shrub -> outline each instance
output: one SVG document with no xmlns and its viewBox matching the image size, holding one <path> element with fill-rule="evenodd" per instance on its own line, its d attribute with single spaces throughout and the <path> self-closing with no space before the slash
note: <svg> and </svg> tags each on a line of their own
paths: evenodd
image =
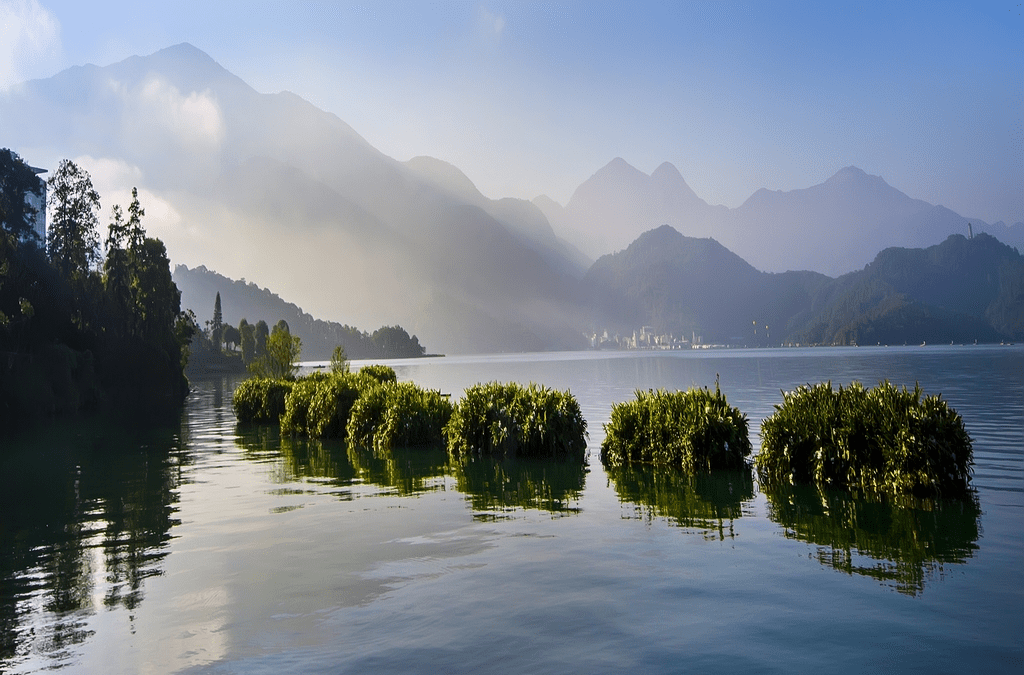
<svg viewBox="0 0 1024 675">
<path fill-rule="evenodd" d="M 236 417 L 241 422 L 266 422 L 277 423 L 284 412 L 286 398 L 293 386 L 293 382 L 266 378 L 250 378 L 240 383 L 233 394 L 232 402 Z"/>
<path fill-rule="evenodd" d="M 286 400 L 285 411 L 281 418 L 281 434 L 303 434 L 313 437 L 342 437 L 345 433 L 347 422 L 354 403 L 363 392 L 376 385 L 375 381 L 369 378 L 348 373 L 333 373 L 315 372 L 296 381 Z"/>
<path fill-rule="evenodd" d="M 713 393 L 706 388 L 690 389 L 686 391 L 637 391 L 635 400 L 613 405 L 609 424 L 604 425 L 606 436 L 601 448 L 601 461 L 607 466 L 617 466 L 637 462 L 672 466 L 689 473 L 719 469 L 740 469 L 747 465 L 745 459 L 751 452 L 746 416 L 736 408 L 730 406 L 717 385 Z"/>
<path fill-rule="evenodd" d="M 377 450 L 424 445 L 440 445 L 443 441 L 443 430 L 452 415 L 452 404 L 437 391 L 425 390 L 410 382 L 389 382 L 369 387 L 354 404 L 347 426 L 349 439 L 352 443 Z"/>
<path fill-rule="evenodd" d="M 762 448 L 755 461 L 762 484 L 769 488 L 778 484 L 814 483 L 824 487 L 899 495 L 906 494 L 924 497 L 961 494 L 967 492 L 973 461 L 972 443 L 959 414 L 937 396 L 923 396 L 918 384 L 912 392 L 885 382 L 872 389 L 865 389 L 859 382 L 833 390 L 830 382 L 802 387 L 784 395 L 784 403 L 775 406 L 775 413 L 761 424 Z"/>
<path fill-rule="evenodd" d="M 477 384 L 467 390 L 464 397 L 455 408 L 451 418 L 444 430 L 450 452 L 456 456 L 473 453 L 509 456 L 568 457 L 583 460 L 585 456 L 587 431 L 578 403 L 571 393 L 549 389 L 532 383 L 527 387 L 514 383 L 504 384 L 494 382 L 486 384 Z"/>
<path fill-rule="evenodd" d="M 397 376 L 395 372 L 390 366 L 375 364 L 362 367 L 359 371 L 359 375 L 365 375 L 374 379 L 383 384 L 397 381 Z"/>
</svg>

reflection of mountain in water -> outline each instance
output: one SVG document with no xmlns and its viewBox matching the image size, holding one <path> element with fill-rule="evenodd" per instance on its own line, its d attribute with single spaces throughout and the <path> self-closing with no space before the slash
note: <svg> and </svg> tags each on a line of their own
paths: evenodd
<svg viewBox="0 0 1024 675">
<path fill-rule="evenodd" d="M 621 502 L 631 504 L 635 507 L 632 517 L 650 520 L 655 517 L 663 517 L 673 524 L 701 534 L 707 539 L 735 538 L 733 523 L 745 514 L 745 503 L 753 499 L 753 482 L 750 470 L 738 471 L 721 471 L 710 474 L 688 475 L 679 471 L 651 465 L 636 464 L 616 467 L 605 467 Z"/>
<path fill-rule="evenodd" d="M 456 481 L 456 488 L 467 495 L 478 519 L 493 520 L 517 509 L 539 509 L 555 514 L 574 514 L 579 512 L 578 502 L 588 470 L 584 463 L 535 459 L 500 459 L 484 456 L 453 460 L 449 468 Z"/>
<path fill-rule="evenodd" d="M 73 656 L 73 648 L 91 636 L 89 618 L 103 609 L 123 608 L 131 613 L 143 600 L 144 578 L 162 574 L 161 561 L 166 555 L 170 528 L 177 523 L 172 517 L 185 456 L 180 451 L 174 428 L 133 435 L 96 419 L 85 423 L 78 421 L 33 430 L 32 435 L 4 440 L 10 444 L 0 456 L 0 672 L 31 654 L 44 654 L 57 667 Z"/>
<path fill-rule="evenodd" d="M 942 575 L 945 564 L 961 564 L 973 556 L 979 536 L 981 511 L 975 494 L 964 500 L 914 500 L 901 504 L 888 504 L 834 492 L 820 493 L 815 487 L 796 487 L 767 493 L 769 518 L 783 526 L 786 537 L 803 541 L 817 546 L 816 556 L 820 563 L 843 572 L 871 577 L 905 594 L 916 595 L 923 591 L 926 579 Z"/>
</svg>

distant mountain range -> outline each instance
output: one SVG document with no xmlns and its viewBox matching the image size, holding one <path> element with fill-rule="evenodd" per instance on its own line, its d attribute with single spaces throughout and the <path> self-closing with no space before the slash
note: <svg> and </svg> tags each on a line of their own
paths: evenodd
<svg viewBox="0 0 1024 675">
<path fill-rule="evenodd" d="M 986 232 L 1004 242 L 1024 250 L 1024 222 L 1008 227 L 1002 222 L 991 224 L 961 216 L 948 209 L 908 197 L 877 176 L 868 175 L 856 167 L 846 167 L 818 186 L 786 192 L 760 189 L 736 209 L 709 205 L 694 193 L 674 166 L 665 162 L 649 176 L 617 157 L 577 188 L 565 208 L 543 196 L 533 200 L 555 228 L 592 258 L 624 248 L 643 232 L 665 223 L 692 237 L 713 237 L 758 268 L 766 271 L 811 270 L 834 276 L 862 268 L 881 249 L 893 246 L 926 247 L 941 241 L 951 234 L 969 234 L 968 222 L 975 233 Z"/>
<path fill-rule="evenodd" d="M 737 209 L 709 205 L 692 192 L 678 171 L 666 162 L 649 177 L 617 158 L 581 185 L 565 208 L 550 200 L 486 199 L 457 167 L 427 156 L 401 163 L 379 152 L 343 121 L 290 93 L 260 94 L 192 45 L 184 44 L 104 67 L 81 66 L 0 92 L 0 117 L 6 142 L 34 165 L 61 157 L 79 158 L 111 185 L 141 187 L 149 232 L 163 239 L 173 262 L 218 269 L 227 279 L 256 279 L 337 326 L 402 325 L 432 351 L 445 353 L 561 349 L 583 346 L 582 334 L 605 322 L 651 321 L 680 329 L 708 322 L 707 333 L 738 338 L 747 323 L 765 318 L 796 331 L 804 319 L 811 320 L 831 276 L 860 269 L 886 246 L 929 247 L 956 233 L 967 234 L 967 220 L 942 207 L 915 200 L 855 168 L 845 168 L 820 186 L 783 193 L 760 190 Z M 650 236 L 665 238 L 652 278 L 630 269 L 629 256 L 590 262 L 614 251 L 625 253 L 642 233 L 665 224 L 690 237 L 713 237 L 719 243 L 681 244 L 663 229 Z M 975 233 L 987 231 L 1024 249 L 1024 223 L 1008 228 L 971 219 Z M 719 288 L 712 280 L 728 269 L 733 285 Z M 781 276 L 755 270 L 815 270 Z M 703 298 L 679 296 L 683 287 L 704 292 Z M 739 294 L 740 282 L 749 283 L 749 295 Z M 657 294 L 676 299 L 667 305 Z"/>
<path fill-rule="evenodd" d="M 991 341 L 1024 339 L 1024 256 L 986 233 L 970 239 L 957 234 L 927 249 L 888 248 L 863 269 L 834 279 L 814 272 L 762 273 L 714 240 L 687 237 L 666 225 L 645 233 L 624 250 L 598 259 L 584 278 L 595 323 L 626 334 L 641 326 L 651 326 L 656 334 L 670 334 L 690 340 L 696 334 L 703 342 L 760 346 L 786 344 L 853 344 Z"/>
</svg>

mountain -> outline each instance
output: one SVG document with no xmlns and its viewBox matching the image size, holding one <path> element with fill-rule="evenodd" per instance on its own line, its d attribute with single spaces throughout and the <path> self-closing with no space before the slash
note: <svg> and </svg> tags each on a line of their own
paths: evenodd
<svg viewBox="0 0 1024 675">
<path fill-rule="evenodd" d="M 1024 226 L 1010 228 L 965 218 L 947 209 L 908 197 L 877 176 L 872 176 L 855 167 L 846 167 L 818 186 L 785 192 L 760 189 L 736 209 L 709 205 L 694 194 L 674 166 L 665 162 L 649 176 L 617 157 L 578 187 L 564 209 L 547 198 L 535 200 L 558 231 L 592 257 L 622 249 L 643 232 L 665 223 L 692 237 L 713 237 L 761 270 L 778 271 L 805 269 L 835 276 L 863 267 L 880 250 L 889 246 L 922 247 L 934 244 L 955 233 L 967 234 L 969 221 L 976 232 L 990 231 L 1004 241 L 1024 248 Z"/>
<path fill-rule="evenodd" d="M 447 352 L 530 350 L 578 346 L 576 287 L 589 261 L 556 235 L 540 210 L 528 201 L 485 199 L 459 170 L 431 157 L 399 162 L 376 150 L 343 121 L 290 93 L 260 94 L 192 45 L 184 44 L 104 67 L 90 65 L 68 69 L 48 79 L 27 82 L 0 93 L 0 113 L 6 138 L 15 139 L 24 157 L 76 158 L 102 183 L 123 194 L 137 184 L 148 213 L 146 228 L 165 242 L 173 262 L 209 266 L 235 277 L 255 277 L 321 316 L 348 324 L 407 326 L 435 350 Z"/>
<path fill-rule="evenodd" d="M 758 270 L 713 239 L 686 237 L 666 224 L 641 235 L 624 250 L 598 259 L 584 278 L 594 328 L 628 333 L 641 326 L 651 326 L 656 334 L 688 338 L 702 335 L 703 342 L 757 345 L 786 343 L 821 344 L 993 341 L 1024 338 L 1024 256 L 986 233 L 971 238 L 951 234 L 943 243 L 922 249 L 890 248 L 878 253 L 866 268 L 834 279 L 815 272 L 766 273 Z"/>
<path fill-rule="evenodd" d="M 761 272 L 713 239 L 686 237 L 670 226 L 664 225 L 642 235 L 624 250 L 598 259 L 582 280 L 590 293 L 590 304 L 595 327 L 627 332 L 642 325 L 649 325 L 659 334 L 671 334 L 689 339 L 701 335 L 705 343 L 767 344 L 766 325 L 769 333 L 781 337 L 808 319 L 814 295 L 832 280 L 814 272 L 791 272 L 776 274 Z"/>
<path fill-rule="evenodd" d="M 1024 340 L 1024 255 L 983 232 L 969 239 L 961 235 L 952 235 L 940 244 L 923 249 L 891 248 L 882 251 L 862 270 L 845 275 L 822 287 L 812 302 L 818 310 L 808 322 L 793 332 L 791 339 L 800 342 L 832 344 L 922 342 L 989 342 L 1004 339 Z"/>
</svg>

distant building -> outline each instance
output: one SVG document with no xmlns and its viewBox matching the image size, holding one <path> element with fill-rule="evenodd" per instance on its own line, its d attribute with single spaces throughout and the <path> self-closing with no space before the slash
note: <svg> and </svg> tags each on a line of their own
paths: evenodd
<svg viewBox="0 0 1024 675">
<path fill-rule="evenodd" d="M 38 196 L 31 193 L 26 193 L 25 200 L 27 204 L 34 208 L 36 212 L 33 217 L 33 229 L 38 236 L 41 245 L 45 246 L 46 238 L 46 217 L 47 185 L 45 180 L 39 176 L 46 173 L 46 169 L 30 167 L 36 175 L 40 185 L 41 190 Z"/>
</svg>

